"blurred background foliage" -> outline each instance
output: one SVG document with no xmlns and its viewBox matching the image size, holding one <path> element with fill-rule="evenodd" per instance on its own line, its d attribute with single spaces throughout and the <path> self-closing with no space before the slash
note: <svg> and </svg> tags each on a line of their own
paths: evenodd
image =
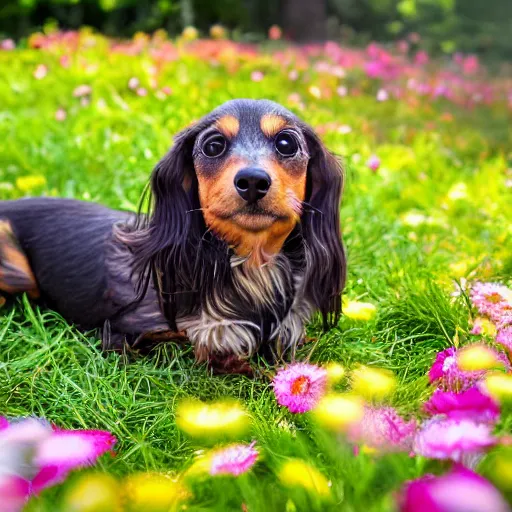
<svg viewBox="0 0 512 512">
<path fill-rule="evenodd" d="M 139 31 L 150 32 L 163 27 L 173 36 L 192 24 L 205 34 L 211 25 L 219 23 L 232 30 L 234 39 L 256 41 L 263 39 L 271 25 L 277 24 L 283 27 L 285 39 L 301 42 L 333 39 L 349 44 L 364 44 L 371 40 L 385 41 L 399 39 L 411 33 L 420 35 L 422 47 L 434 53 L 470 52 L 491 58 L 507 59 L 512 56 L 512 1 L 507 0 L 287 0 L 10 0 L 2 0 L 0 10 L 0 36 L 21 38 L 49 24 L 57 25 L 64 29 L 73 29 L 83 25 L 91 26 L 110 36 L 130 36 Z"/>
</svg>

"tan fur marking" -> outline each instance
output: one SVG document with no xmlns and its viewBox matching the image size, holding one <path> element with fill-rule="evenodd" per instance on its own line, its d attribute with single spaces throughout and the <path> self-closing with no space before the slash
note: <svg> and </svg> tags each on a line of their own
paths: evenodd
<svg viewBox="0 0 512 512">
<path fill-rule="evenodd" d="M 287 121 L 282 117 L 278 115 L 272 114 L 266 114 L 261 117 L 260 123 L 260 127 L 265 136 L 272 137 L 287 126 Z"/>
<path fill-rule="evenodd" d="M 25 255 L 19 246 L 9 222 L 5 221 L 0 221 L 0 290 L 4 291 L 11 294 L 16 293 L 27 292 L 31 298 L 35 298 L 39 297 L 39 292 L 33 272 Z"/>
<path fill-rule="evenodd" d="M 223 133 L 226 137 L 230 138 L 234 138 L 238 134 L 240 126 L 237 118 L 231 115 L 227 115 L 220 118 L 215 124 L 216 128 Z"/>
</svg>

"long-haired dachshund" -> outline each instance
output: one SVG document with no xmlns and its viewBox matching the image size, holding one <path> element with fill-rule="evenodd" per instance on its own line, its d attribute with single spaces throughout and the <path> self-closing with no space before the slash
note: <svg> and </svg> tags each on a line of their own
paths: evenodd
<svg viewBox="0 0 512 512">
<path fill-rule="evenodd" d="M 340 163 L 327 151 L 311 128 L 278 104 L 265 100 L 234 100 L 224 104 L 176 136 L 173 147 L 156 166 L 151 178 L 151 212 L 146 215 L 112 210 L 97 204 L 65 199 L 39 198 L 0 202 L 0 290 L 9 294 L 27 292 L 31 298 L 40 298 L 70 321 L 86 329 L 103 328 L 103 349 L 118 349 L 183 336 L 193 344 L 197 361 L 209 361 L 215 368 L 236 370 L 232 361 L 243 361 L 259 350 L 276 357 L 297 346 L 304 336 L 304 324 L 316 310 L 321 313 L 326 328 L 337 322 L 341 308 L 341 294 L 345 279 L 346 265 L 340 230 L 339 212 L 343 178 Z"/>
</svg>

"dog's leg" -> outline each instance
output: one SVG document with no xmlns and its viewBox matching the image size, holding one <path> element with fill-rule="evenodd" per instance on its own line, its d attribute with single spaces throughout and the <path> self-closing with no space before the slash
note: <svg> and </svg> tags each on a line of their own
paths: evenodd
<svg viewBox="0 0 512 512">
<path fill-rule="evenodd" d="M 9 222 L 6 220 L 0 220 L 0 290 L 10 294 L 26 292 L 30 298 L 35 299 L 39 297 L 39 292 L 36 280 L 27 258 L 25 254 L 21 248 Z"/>
</svg>

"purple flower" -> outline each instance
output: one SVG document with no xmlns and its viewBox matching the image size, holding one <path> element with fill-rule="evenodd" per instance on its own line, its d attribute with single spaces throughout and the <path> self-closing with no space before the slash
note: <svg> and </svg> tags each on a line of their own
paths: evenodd
<svg viewBox="0 0 512 512">
<path fill-rule="evenodd" d="M 407 483 L 402 492 L 400 507 L 400 512 L 511 512 L 505 500 L 494 486 L 484 478 L 476 473 L 457 464 L 449 473 L 439 477 L 428 475 L 416 480 Z"/>
<path fill-rule="evenodd" d="M 371 155 L 367 161 L 366 164 L 368 168 L 374 172 L 376 172 L 379 168 L 381 164 L 381 162 L 378 156 L 376 155 Z"/>
<path fill-rule="evenodd" d="M 350 441 L 362 444 L 379 452 L 411 451 L 417 424 L 415 419 L 408 421 L 401 417 L 393 407 L 374 407 L 366 406 L 362 420 L 356 423 L 349 432 L 348 436 Z"/>
<path fill-rule="evenodd" d="M 248 445 L 240 444 L 235 444 L 219 450 L 214 453 L 211 461 L 210 474 L 213 475 L 230 474 L 234 476 L 238 476 L 243 473 L 247 472 L 255 463 L 258 457 L 258 450 L 254 449 L 255 442 Z"/>
<path fill-rule="evenodd" d="M 497 421 L 499 417 L 500 411 L 499 405 L 490 397 L 482 392 L 476 386 L 459 393 L 454 393 L 450 391 L 436 390 L 430 399 L 423 405 L 426 412 L 432 415 L 444 415 L 451 419 L 458 419 L 467 418 L 477 422 L 493 423 Z"/>
<path fill-rule="evenodd" d="M 414 452 L 418 455 L 435 459 L 448 459 L 459 462 L 472 456 L 482 454 L 489 448 L 496 444 L 497 440 L 491 433 L 491 426 L 465 418 L 457 419 L 436 417 L 424 423 L 414 439 Z"/>
<path fill-rule="evenodd" d="M 327 374 L 326 370 L 315 365 L 304 363 L 294 363 L 285 368 L 278 371 L 273 380 L 274 393 L 279 404 L 288 408 L 293 413 L 303 413 L 309 411 L 314 408 L 326 392 L 327 382 Z"/>
</svg>

